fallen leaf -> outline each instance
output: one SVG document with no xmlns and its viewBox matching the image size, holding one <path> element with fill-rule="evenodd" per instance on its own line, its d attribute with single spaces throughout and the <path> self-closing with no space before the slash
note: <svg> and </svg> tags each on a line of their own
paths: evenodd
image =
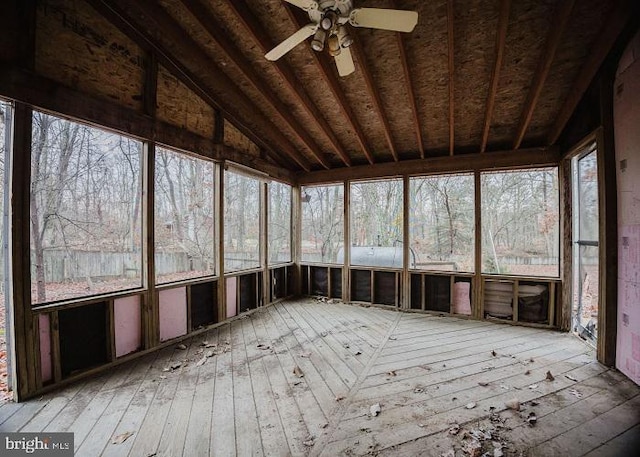
<svg viewBox="0 0 640 457">
<path fill-rule="evenodd" d="M 489 385 L 489 383 L 484 381 L 480 381 L 479 383 L 478 381 L 478 385 L 485 387 Z"/>
<path fill-rule="evenodd" d="M 300 357 L 305 358 L 310 358 L 311 354 L 310 352 L 308 352 L 300 354 Z"/>
<path fill-rule="evenodd" d="M 335 401 L 341 401 L 345 399 L 345 397 L 341 395 L 335 397 Z"/>
<path fill-rule="evenodd" d="M 449 428 L 448 433 L 451 435 L 456 435 L 459 433 L 460 429 L 460 425 L 458 424 L 454 424 Z"/>
<path fill-rule="evenodd" d="M 209 342 L 205 340 L 206 341 L 202 341 L 200 344 L 200 346 L 204 346 L 205 348 L 209 343 Z"/>
<path fill-rule="evenodd" d="M 325 422 L 326 423 L 323 423 L 320 427 L 324 429 L 328 427 L 329 425 L 329 424 Z"/>
<path fill-rule="evenodd" d="M 309 447 L 310 447 L 314 446 L 315 442 L 315 438 L 311 436 L 304 441 L 303 440 L 303 445 Z"/>
<path fill-rule="evenodd" d="M 207 344 L 206 343 L 205 348 L 212 348 L 217 346 L 217 344 Z"/>
<path fill-rule="evenodd" d="M 205 355 L 205 357 L 209 358 L 214 356 L 216 354 L 212 351 L 207 351 Z"/>
<path fill-rule="evenodd" d="M 532 426 L 536 424 L 537 420 L 537 417 L 535 413 L 534 412 L 530 412 L 526 420 L 527 423 Z"/>
<path fill-rule="evenodd" d="M 389 340 L 397 340 L 397 337 L 393 336 L 391 336 L 390 335 Z"/>
<path fill-rule="evenodd" d="M 532 384 L 528 386 L 528 388 L 533 390 L 534 389 L 538 388 L 538 384 Z"/>
<path fill-rule="evenodd" d="M 362 352 L 358 350 L 359 351 L 356 351 L 354 355 L 357 355 L 355 356 L 360 355 L 362 354 Z"/>
<path fill-rule="evenodd" d="M 520 409 L 520 404 L 518 400 L 516 399 L 512 399 L 512 400 L 505 402 L 505 406 L 509 409 L 517 411 L 521 410 Z"/>
<path fill-rule="evenodd" d="M 501 383 L 500 388 L 502 388 L 504 390 L 509 390 L 509 386 L 502 384 Z"/>
<path fill-rule="evenodd" d="M 530 358 L 529 361 L 530 363 L 534 363 L 534 359 L 532 358 Z"/>
<path fill-rule="evenodd" d="M 554 381 L 555 378 L 554 377 L 550 371 L 547 371 L 546 376 L 546 380 L 550 381 Z"/>
<path fill-rule="evenodd" d="M 415 388 L 413 392 L 416 393 L 421 393 L 425 390 L 422 388 Z"/>
<path fill-rule="evenodd" d="M 112 438 L 112 444 L 121 444 L 123 443 L 130 437 L 135 433 L 133 432 L 126 432 Z"/>
<path fill-rule="evenodd" d="M 170 370 L 175 370 L 181 367 L 182 365 L 182 363 L 180 362 L 176 362 L 172 364 L 171 364 L 170 368 L 172 369 Z"/>
<path fill-rule="evenodd" d="M 526 370 L 524 374 L 526 375 L 530 375 L 531 374 L 530 370 Z"/>
<path fill-rule="evenodd" d="M 300 368 L 296 365 L 293 370 L 293 374 L 297 377 L 300 378 L 304 377 L 304 374 Z"/>
<path fill-rule="evenodd" d="M 397 376 L 397 375 L 395 371 L 390 371 L 386 373 L 390 376 Z"/>
<path fill-rule="evenodd" d="M 263 344 L 259 344 L 256 346 L 258 349 L 265 350 L 269 350 L 271 346 Z"/>
<path fill-rule="evenodd" d="M 568 392 L 578 398 L 582 398 L 583 394 L 577 390 L 573 389 L 569 389 Z"/>
<path fill-rule="evenodd" d="M 329 334 L 325 331 L 323 331 L 322 333 L 321 331 L 321 336 L 324 337 L 325 337 Z"/>
<path fill-rule="evenodd" d="M 476 407 L 478 405 L 474 402 L 471 402 L 465 405 L 466 410 L 467 409 L 472 409 Z"/>
<path fill-rule="evenodd" d="M 370 406 L 370 414 L 372 417 L 376 417 L 381 411 L 381 407 L 379 403 L 377 403 Z"/>
<path fill-rule="evenodd" d="M 491 353 L 492 356 L 495 357 L 497 356 L 497 354 L 495 350 L 492 350 Z"/>
<path fill-rule="evenodd" d="M 576 382 L 579 380 L 574 377 L 570 375 L 566 375 L 564 376 L 572 381 Z"/>
<path fill-rule="evenodd" d="M 176 347 L 177 349 L 182 350 L 186 350 L 187 348 L 188 347 L 184 344 L 178 344 Z"/>
<path fill-rule="evenodd" d="M 204 365 L 207 359 L 206 355 L 205 354 L 196 364 L 196 366 L 200 366 Z"/>
</svg>

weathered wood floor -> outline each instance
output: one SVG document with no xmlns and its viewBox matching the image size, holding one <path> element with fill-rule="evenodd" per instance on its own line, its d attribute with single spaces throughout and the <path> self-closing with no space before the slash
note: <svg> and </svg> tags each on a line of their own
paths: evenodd
<svg viewBox="0 0 640 457">
<path fill-rule="evenodd" d="M 571 335 L 536 329 L 443 317 L 401 313 L 389 310 L 299 300 L 273 306 L 186 341 L 187 350 L 174 345 L 107 373 L 36 400 L 0 406 L 0 431 L 74 431 L 77 456 L 151 456 L 350 455 L 437 456 L 498 455 L 497 446 L 505 456 L 632 456 L 640 449 L 640 388 L 620 374 L 595 363 L 593 350 Z M 113 438 L 129 432 L 133 434 L 121 444 L 112 444 Z M 505 404 L 517 398 L 522 411 L 509 410 Z M 381 411 L 375 418 L 370 415 L 370 406 L 379 403 Z M 534 426 L 525 421 L 533 412 L 538 420 Z M 547 371 L 555 380 L 546 380 Z M 471 448 L 482 444 L 482 451 Z"/>
</svg>

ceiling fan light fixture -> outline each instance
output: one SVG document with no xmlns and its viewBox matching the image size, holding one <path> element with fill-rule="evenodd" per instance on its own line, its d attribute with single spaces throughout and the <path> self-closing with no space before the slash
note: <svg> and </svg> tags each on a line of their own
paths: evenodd
<svg viewBox="0 0 640 457">
<path fill-rule="evenodd" d="M 334 57 L 340 54 L 341 50 L 341 48 L 339 38 L 336 34 L 333 34 L 328 37 L 327 41 L 329 52 L 330 55 Z"/>
<path fill-rule="evenodd" d="M 332 30 L 337 23 L 338 17 L 334 11 L 330 10 L 325 12 L 320 22 L 320 26 L 323 30 L 328 31 Z"/>
<path fill-rule="evenodd" d="M 342 25 L 339 29 L 338 35 L 340 38 L 340 44 L 342 48 L 349 48 L 353 43 L 353 39 L 347 31 L 346 27 Z"/>
<path fill-rule="evenodd" d="M 315 33 L 313 39 L 311 43 L 311 46 L 314 51 L 319 52 L 323 51 L 326 37 L 326 33 L 323 29 L 318 29 Z"/>
</svg>

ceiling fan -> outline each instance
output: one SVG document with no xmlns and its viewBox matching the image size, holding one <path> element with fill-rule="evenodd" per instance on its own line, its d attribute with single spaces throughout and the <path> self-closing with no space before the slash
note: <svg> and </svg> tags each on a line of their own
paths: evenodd
<svg viewBox="0 0 640 457">
<path fill-rule="evenodd" d="M 330 55 L 334 57 L 339 75 L 343 77 L 356 71 L 349 47 L 353 42 L 346 28 L 347 22 L 355 27 L 362 27 L 410 33 L 418 23 L 418 13 L 414 11 L 372 8 L 353 8 L 353 0 L 284 0 L 287 2 L 302 9 L 307 12 L 312 22 L 302 28 L 286 39 L 265 55 L 266 60 L 275 61 L 309 37 L 313 35 L 311 47 L 315 52 L 321 52 L 327 47 Z"/>
</svg>

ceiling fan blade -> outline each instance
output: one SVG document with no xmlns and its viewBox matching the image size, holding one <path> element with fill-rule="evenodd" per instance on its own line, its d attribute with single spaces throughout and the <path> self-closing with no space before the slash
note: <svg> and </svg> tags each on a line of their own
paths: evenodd
<svg viewBox="0 0 640 457">
<path fill-rule="evenodd" d="M 349 48 L 342 48 L 340 53 L 334 57 L 338 72 L 341 77 L 347 76 L 355 71 L 355 67 L 351 52 Z"/>
<path fill-rule="evenodd" d="M 303 27 L 282 42 L 266 54 L 265 58 L 270 61 L 275 61 L 291 50 L 310 36 L 314 34 L 318 27 L 317 24 L 312 23 Z"/>
<path fill-rule="evenodd" d="M 318 5 L 316 1 L 310 0 L 283 0 L 285 1 L 306 11 L 319 8 L 318 7 Z"/>
<path fill-rule="evenodd" d="M 355 71 L 355 67 L 351 52 L 349 45 L 350 45 L 352 40 L 349 39 L 349 42 L 346 47 L 340 46 L 340 53 L 334 57 L 338 72 L 341 77 L 347 76 Z M 341 45 L 345 43 L 345 38 L 348 38 L 348 34 L 345 26 L 340 26 L 338 29 L 338 40 Z"/>
<path fill-rule="evenodd" d="M 418 13 L 414 11 L 397 10 L 389 9 L 367 8 L 359 8 L 352 11 L 349 18 L 349 22 L 356 27 L 364 27 L 402 32 L 412 32 L 418 21 Z"/>
</svg>

